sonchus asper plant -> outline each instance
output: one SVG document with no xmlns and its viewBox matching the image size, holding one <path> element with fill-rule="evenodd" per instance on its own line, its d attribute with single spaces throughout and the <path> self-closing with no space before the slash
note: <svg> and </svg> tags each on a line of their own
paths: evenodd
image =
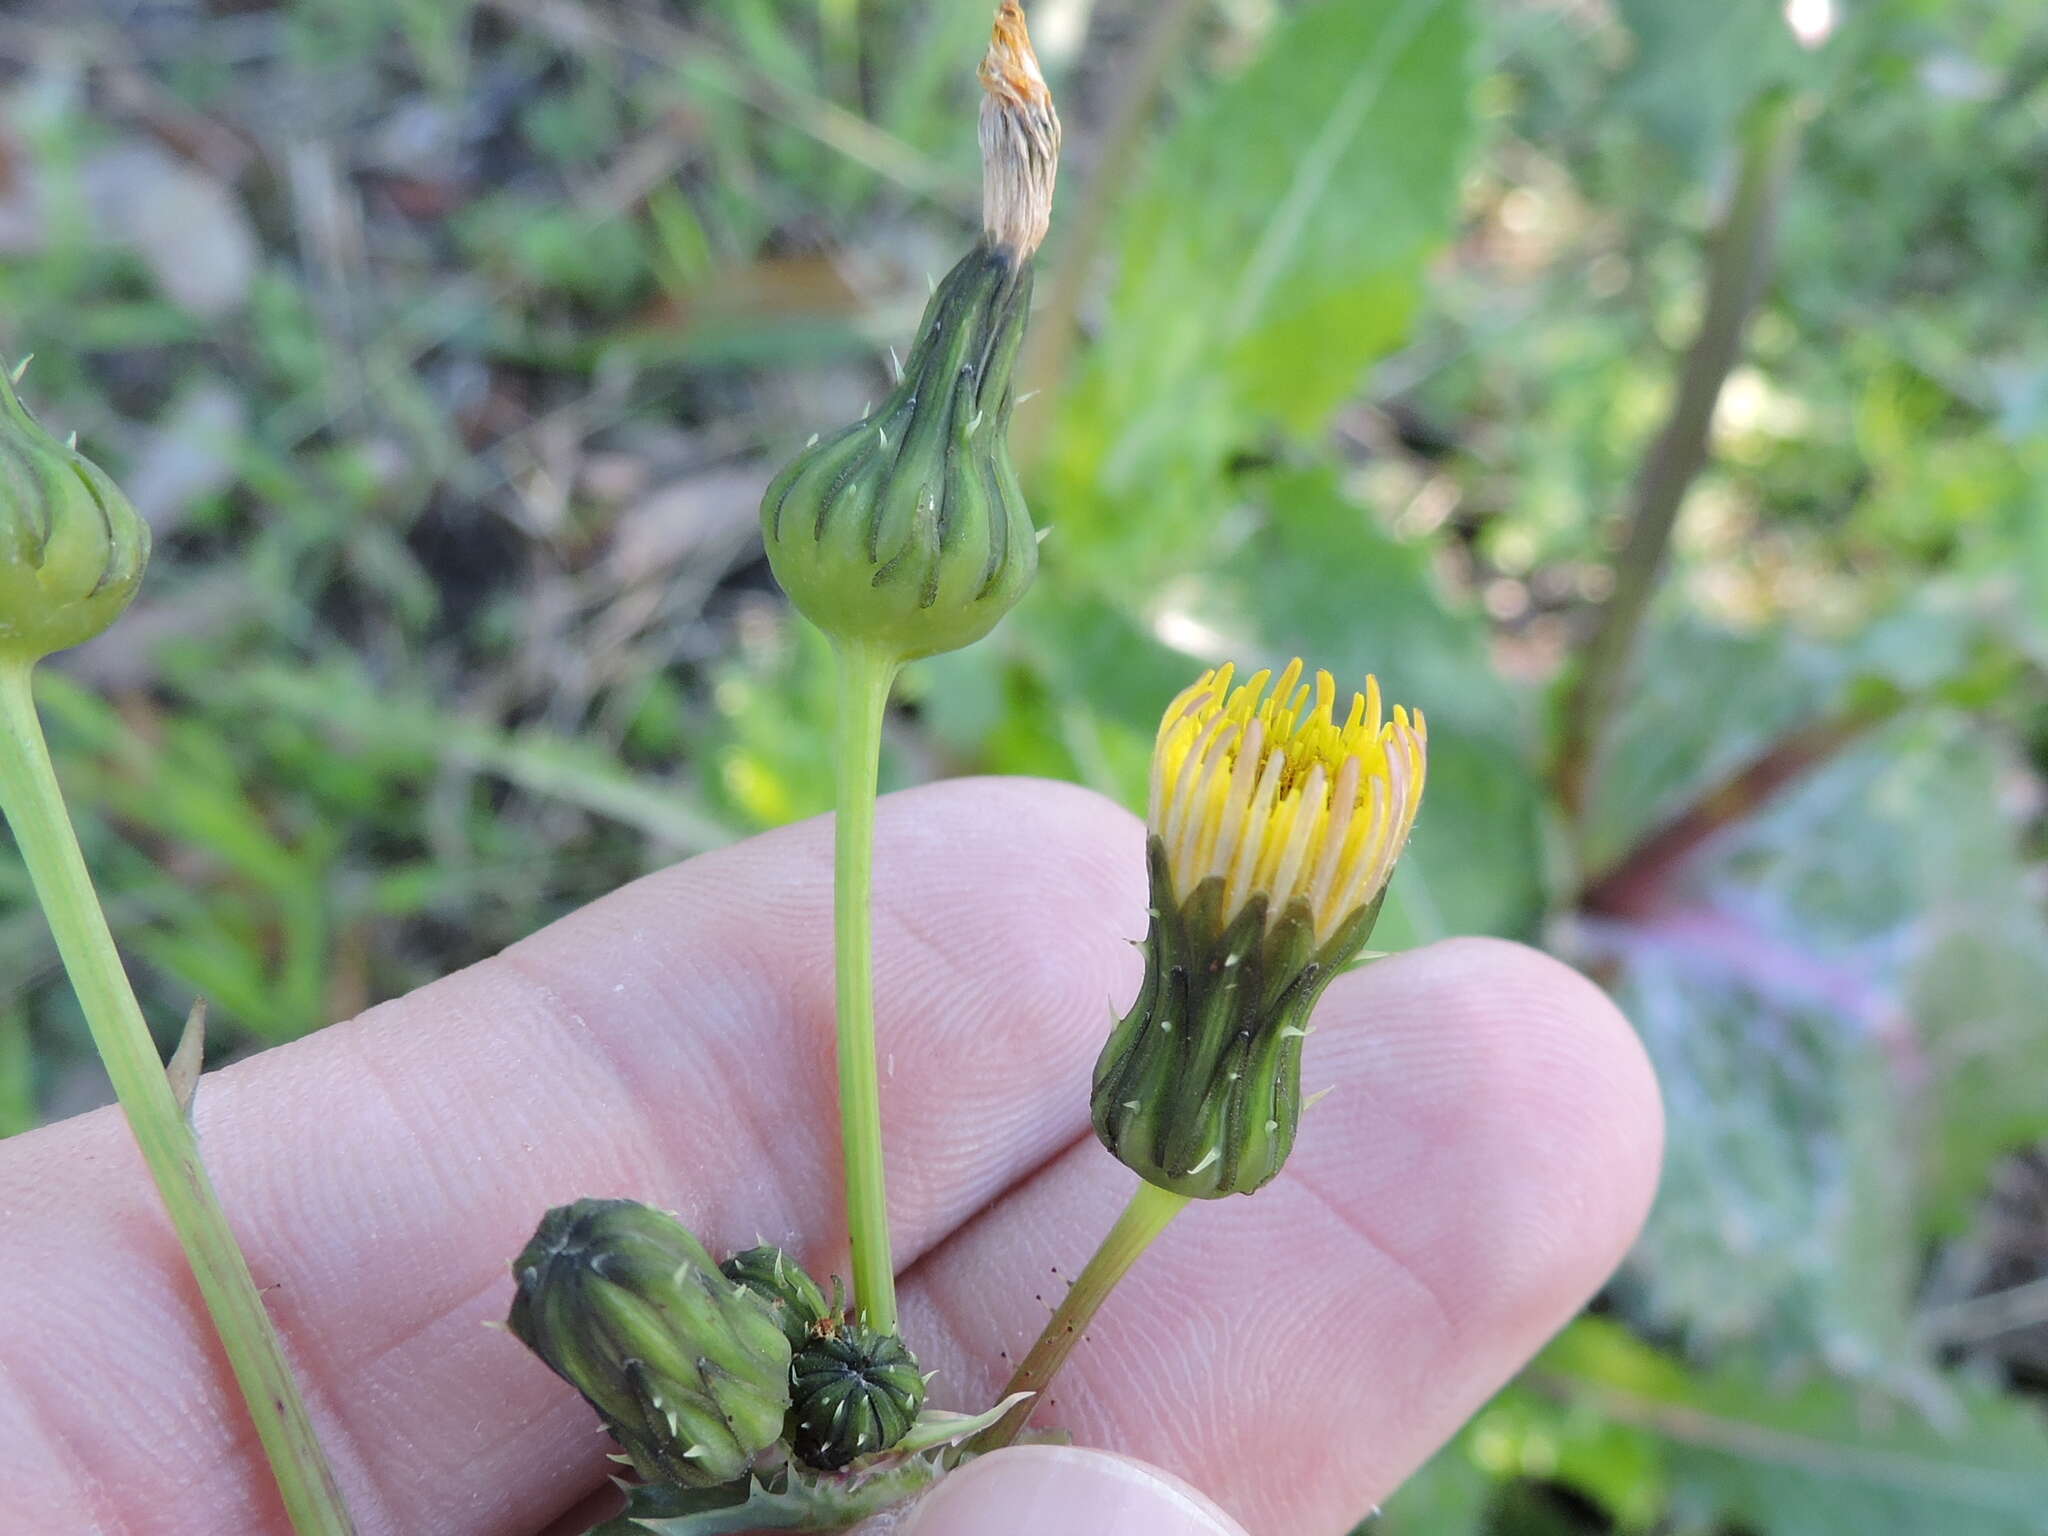
<svg viewBox="0 0 2048 1536">
<path fill-rule="evenodd" d="M 1151 911 L 1144 979 L 1137 1000 L 1113 1032 L 1095 1068 L 1091 1108 L 1096 1132 L 1112 1153 L 1153 1185 L 1193 1198 L 1251 1193 L 1276 1176 L 1294 1143 L 1301 1107 L 1301 1049 L 1318 996 L 1364 947 L 1419 806 L 1425 779 L 1426 723 L 1398 705 L 1386 717 L 1374 678 L 1339 716 L 1335 683 L 1326 671 L 1305 682 L 1297 659 L 1275 681 L 1263 670 L 1233 690 L 1230 665 L 1205 674 L 1168 707 L 1158 735 L 1152 766 L 1147 839 Z"/>
</svg>

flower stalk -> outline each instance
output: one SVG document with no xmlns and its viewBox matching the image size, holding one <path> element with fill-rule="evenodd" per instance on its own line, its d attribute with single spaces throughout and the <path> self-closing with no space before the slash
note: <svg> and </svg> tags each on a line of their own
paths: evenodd
<svg viewBox="0 0 2048 1536">
<path fill-rule="evenodd" d="M 1150 1245 L 1193 1198 L 1141 1180 L 1118 1221 L 1106 1235 L 1007 1384 L 1003 1395 L 1030 1394 L 969 1444 L 972 1451 L 982 1453 L 1012 1444 L 1027 1425 L 1045 1392 L 1111 1292 Z"/>
<path fill-rule="evenodd" d="M 888 1224 L 874 1015 L 871 894 L 874 824 L 881 734 L 889 691 L 901 663 L 887 653 L 850 641 L 835 646 L 839 671 L 834 878 L 837 1045 L 845 1186 L 856 1313 L 871 1329 L 894 1334 L 897 1324 L 892 1243 Z"/>
<path fill-rule="evenodd" d="M 983 637 L 1020 599 L 1036 572 L 1037 542 L 1008 449 L 1014 371 L 1030 308 L 1033 254 L 1047 232 L 1061 129 L 1016 0 L 1003 0 L 978 75 L 985 92 L 978 129 L 983 161 L 983 226 L 980 240 L 937 285 L 896 386 L 877 408 L 835 433 L 815 436 L 768 486 L 761 509 L 763 541 L 772 569 L 794 606 L 833 641 L 839 677 L 835 854 L 835 951 L 838 1061 L 846 1200 L 856 1316 L 868 1327 L 892 1335 L 897 1317 L 883 1162 L 872 978 L 871 870 L 879 744 L 890 687 L 902 663 L 964 647 Z"/>
<path fill-rule="evenodd" d="M 164 1204 L 265 1451 L 293 1528 L 303 1536 L 347 1536 L 353 1529 L 273 1325 L 201 1160 L 197 1140 L 168 1079 L 126 974 L 75 836 L 33 702 L 29 660 L 11 655 L 0 660 L 0 801 L 120 1105 Z"/>
</svg>

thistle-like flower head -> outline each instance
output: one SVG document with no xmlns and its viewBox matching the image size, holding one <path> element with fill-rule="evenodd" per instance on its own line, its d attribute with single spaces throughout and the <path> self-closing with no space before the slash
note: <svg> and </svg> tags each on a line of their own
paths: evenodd
<svg viewBox="0 0 2048 1536">
<path fill-rule="evenodd" d="M 1310 685 L 1296 660 L 1275 680 L 1263 670 L 1235 688 L 1229 665 L 1205 674 L 1168 707 L 1153 757 L 1148 847 L 1152 898 L 1145 981 L 1134 1007 L 1117 1025 L 1096 1066 L 1091 1108 L 1097 1133 L 1112 1153 L 1154 1184 L 1193 1197 L 1253 1192 L 1277 1174 L 1291 1150 L 1300 1112 L 1300 1049 L 1310 1012 L 1325 986 L 1363 947 L 1418 809 L 1425 777 L 1426 725 L 1399 706 L 1385 719 L 1375 681 L 1339 716 L 1334 680 L 1321 671 Z"/>
<path fill-rule="evenodd" d="M 1209 878 L 1223 881 L 1218 914 L 1227 924 L 1255 897 L 1263 899 L 1267 931 L 1301 909 L 1319 946 L 1382 893 L 1412 827 L 1425 782 L 1425 719 L 1397 705 L 1384 720 L 1379 686 L 1371 676 L 1340 720 L 1334 679 L 1323 670 L 1308 684 L 1299 658 L 1289 664 L 1269 693 L 1270 671 L 1259 671 L 1234 689 L 1231 664 L 1205 673 L 1168 708 L 1158 734 L 1152 770 L 1148 826 L 1161 843 L 1173 891 L 1185 901 Z"/>
</svg>

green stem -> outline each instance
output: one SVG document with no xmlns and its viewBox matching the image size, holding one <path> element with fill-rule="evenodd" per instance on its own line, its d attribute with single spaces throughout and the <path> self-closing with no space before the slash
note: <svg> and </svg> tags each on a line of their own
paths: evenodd
<svg viewBox="0 0 2048 1536">
<path fill-rule="evenodd" d="M 113 1088 L 179 1238 L 267 1456 L 293 1527 L 302 1536 L 347 1536 L 353 1529 L 257 1287 L 201 1161 L 196 1135 L 181 1111 L 117 951 L 69 819 L 32 699 L 29 662 L 0 661 L 0 799 Z"/>
<path fill-rule="evenodd" d="M 837 989 L 837 1042 L 847 1209 L 855 1306 L 868 1325 L 891 1334 L 897 1329 L 894 1271 L 886 1199 L 874 1017 L 871 894 L 874 823 L 881 731 L 889 692 L 900 663 L 895 657 L 848 641 L 837 645 L 840 675 L 835 842 L 835 954 Z"/>
<path fill-rule="evenodd" d="M 1790 93 L 1775 93 L 1759 103 L 1745 127 L 1734 190 L 1712 239 L 1704 312 L 1684 361 L 1677 393 L 1663 427 L 1643 460 L 1631 491 L 1625 543 L 1615 563 L 1613 589 L 1587 640 L 1574 684 L 1564 702 L 1553 784 L 1572 823 L 1581 822 L 1594 786 L 1606 725 L 1633 659 L 1638 635 L 1667 565 L 1670 542 L 1687 491 L 1707 460 L 1711 424 L 1721 389 L 1739 354 L 1746 326 L 1763 288 L 1777 209 L 1796 149 L 1800 105 Z"/>
<path fill-rule="evenodd" d="M 1010 1444 L 1022 1432 L 1052 1381 L 1109 1294 L 1143 1252 L 1187 1205 L 1190 1198 L 1142 1181 L 1121 1216 L 1103 1240 L 1006 1386 L 1003 1396 L 1021 1393 L 1033 1394 L 969 1444 L 978 1454 Z"/>
</svg>

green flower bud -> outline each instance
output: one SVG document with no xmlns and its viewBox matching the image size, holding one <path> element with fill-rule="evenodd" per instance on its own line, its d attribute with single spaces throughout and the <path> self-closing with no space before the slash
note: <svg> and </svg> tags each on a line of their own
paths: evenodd
<svg viewBox="0 0 2048 1536">
<path fill-rule="evenodd" d="M 0 658 L 33 661 L 96 636 L 108 628 L 127 606 L 140 580 L 150 547 L 149 527 L 103 470 L 42 427 L 19 400 L 6 369 L 0 366 Z"/>
<path fill-rule="evenodd" d="M 835 1471 L 857 1458 L 894 1447 L 913 1427 L 925 1399 L 925 1382 L 912 1355 L 900 1338 L 853 1323 L 810 1339 L 792 1361 L 791 1445 L 800 1460 L 814 1467 Z"/>
<path fill-rule="evenodd" d="M 753 1291 L 769 1304 L 793 1351 L 802 1349 L 831 1310 L 820 1287 L 796 1261 L 775 1246 L 763 1245 L 735 1254 L 721 1265 L 721 1272 L 729 1279 Z"/>
<path fill-rule="evenodd" d="M 780 1438 L 788 1405 L 790 1346 L 768 1305 L 750 1289 L 726 1280 L 694 1237 L 675 1218 L 633 1201 L 588 1199 L 549 1211 L 513 1267 L 518 1291 L 508 1320 L 511 1331 L 592 1404 L 642 1477 L 685 1487 L 706 1487 L 734 1481 Z"/>
<path fill-rule="evenodd" d="M 1130 1012 L 1114 1029 L 1096 1065 L 1090 1110 L 1098 1136 L 1118 1159 L 1158 1187 L 1192 1198 L 1254 1192 L 1277 1175 L 1292 1149 L 1301 1109 L 1300 1059 L 1311 1011 L 1326 986 L 1364 947 L 1419 806 L 1425 775 L 1426 723 L 1398 706 L 1384 722 L 1376 682 L 1339 718 L 1329 674 L 1303 684 L 1296 660 L 1267 698 L 1265 671 L 1232 692 L 1230 667 L 1204 675 L 1167 710 L 1155 748 L 1148 841 L 1151 910 L 1144 983 Z"/>
<path fill-rule="evenodd" d="M 835 639 L 864 643 L 902 661 L 956 649 L 981 638 L 1020 598 L 1036 571 L 1038 544 L 1007 448 L 1014 364 L 1030 304 L 1031 266 L 1012 251 L 980 244 L 957 264 L 935 291 L 902 380 L 878 408 L 854 425 L 810 445 L 770 484 L 761 508 L 764 539 L 774 573 L 800 612 Z"/>
</svg>

